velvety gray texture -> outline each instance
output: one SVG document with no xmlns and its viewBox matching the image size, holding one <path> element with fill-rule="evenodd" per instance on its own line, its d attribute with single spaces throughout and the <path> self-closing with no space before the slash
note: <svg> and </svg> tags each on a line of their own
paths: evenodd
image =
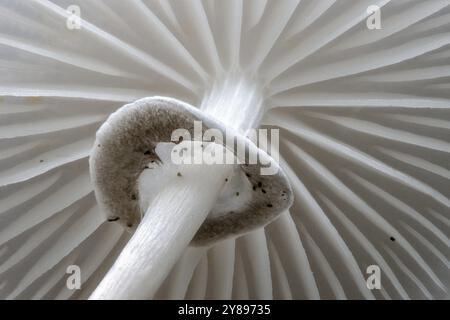
<svg viewBox="0 0 450 320">
<path fill-rule="evenodd" d="M 171 142 L 172 131 L 181 128 L 187 129 L 194 136 L 194 121 L 202 121 L 203 132 L 209 128 L 219 129 L 225 137 L 225 126 L 193 107 L 174 99 L 159 97 L 142 99 L 124 106 L 110 116 L 97 132 L 96 141 L 90 156 L 90 168 L 91 178 L 95 188 L 95 193 L 100 206 L 106 214 L 109 221 L 116 221 L 131 231 L 136 228 L 141 218 L 141 210 L 139 206 L 139 192 L 136 181 L 149 161 L 161 162 L 155 151 L 156 145 L 160 142 Z M 234 132 L 237 143 L 244 143 L 246 147 L 246 154 L 257 153 L 258 164 L 243 163 L 241 167 L 253 187 L 252 197 L 247 203 L 237 210 L 226 212 L 215 217 L 208 217 L 200 228 L 192 241 L 192 245 L 207 245 L 226 238 L 239 235 L 266 224 L 291 206 L 293 200 L 291 187 L 285 175 L 274 160 L 247 138 Z M 275 175 L 260 175 L 263 162 L 265 167 L 268 163 L 278 169 Z M 245 158 L 239 161 L 245 162 Z"/>
</svg>

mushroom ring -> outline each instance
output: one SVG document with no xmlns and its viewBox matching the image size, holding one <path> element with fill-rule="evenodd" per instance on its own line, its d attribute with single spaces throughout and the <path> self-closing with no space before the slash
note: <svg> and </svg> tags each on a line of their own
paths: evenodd
<svg viewBox="0 0 450 320">
<path fill-rule="evenodd" d="M 151 97 L 138 100 L 122 107 L 112 114 L 97 132 L 95 144 L 90 156 L 90 173 L 98 203 L 109 221 L 116 221 L 131 232 L 136 228 L 145 210 L 141 209 L 138 179 L 149 163 L 161 164 L 161 160 L 156 151 L 157 144 L 164 142 L 173 142 L 173 131 L 182 128 L 194 135 L 194 121 L 202 121 L 202 130 L 214 128 L 229 136 L 230 130 L 238 145 L 244 146 L 244 157 L 233 150 L 223 141 L 214 140 L 213 144 L 218 144 L 230 151 L 238 158 L 240 182 L 247 190 L 247 198 L 232 210 L 218 209 L 224 211 L 208 215 L 191 242 L 192 245 L 209 245 L 227 238 L 240 235 L 267 224 L 292 205 L 293 199 L 291 187 L 286 176 L 274 159 L 245 136 L 228 128 L 222 123 L 190 105 L 172 98 L 158 97 Z M 268 175 L 261 174 L 263 168 L 268 166 L 276 168 L 275 173 Z M 248 160 L 257 159 L 253 163 Z"/>
</svg>

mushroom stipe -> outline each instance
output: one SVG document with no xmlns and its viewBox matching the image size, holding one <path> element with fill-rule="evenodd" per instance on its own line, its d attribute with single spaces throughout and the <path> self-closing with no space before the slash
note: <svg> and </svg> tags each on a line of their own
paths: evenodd
<svg viewBox="0 0 450 320">
<path fill-rule="evenodd" d="M 110 116 L 97 132 L 95 145 L 101 145 L 103 148 L 92 148 L 90 158 L 90 172 L 99 206 L 108 217 L 118 217 L 116 221 L 131 232 L 138 226 L 143 211 L 139 205 L 139 194 L 137 179 L 145 168 L 145 163 L 151 162 L 162 163 L 154 150 L 159 142 L 171 142 L 171 134 L 175 129 L 184 128 L 193 134 L 194 121 L 202 121 L 204 131 L 210 128 L 218 129 L 224 134 L 229 130 L 225 125 L 192 106 L 174 99 L 162 97 L 152 97 L 138 100 L 119 109 Z M 252 193 L 250 199 L 238 209 L 215 216 L 208 216 L 199 229 L 190 245 L 209 245 L 220 240 L 240 235 L 267 224 L 291 206 L 293 199 L 291 187 L 283 171 L 271 157 L 243 135 L 233 132 L 237 140 L 245 145 L 246 154 L 257 155 L 258 163 L 250 164 L 244 159 L 239 159 L 241 163 L 240 167 L 255 190 L 257 185 L 267 187 L 260 193 Z M 261 171 L 268 164 L 277 169 L 274 175 L 261 175 Z M 214 143 L 225 145 L 221 140 Z"/>
</svg>

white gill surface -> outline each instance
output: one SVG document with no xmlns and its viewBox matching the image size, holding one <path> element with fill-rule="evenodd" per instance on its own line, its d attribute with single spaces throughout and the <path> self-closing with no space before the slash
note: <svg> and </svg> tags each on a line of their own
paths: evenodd
<svg viewBox="0 0 450 320">
<path fill-rule="evenodd" d="M 247 121 L 250 127 L 259 124 L 281 128 L 280 163 L 289 175 L 296 196 L 293 207 L 270 225 L 251 234 L 201 250 L 185 249 L 155 295 L 163 298 L 388 299 L 448 299 L 450 286 L 450 92 L 450 4 L 449 0 L 273 1 L 240 0 L 218 1 L 128 1 L 38 0 L 34 1 L 3 1 L 0 6 L 0 298 L 49 299 L 88 298 L 129 239 L 118 226 L 104 221 L 96 203 L 88 173 L 88 155 L 98 127 L 116 108 L 145 96 L 164 95 L 183 100 L 239 127 Z M 231 110 L 217 92 L 229 88 L 222 79 L 233 79 L 235 93 L 242 82 L 246 92 L 259 92 L 254 96 L 248 96 L 249 106 L 261 106 L 261 112 Z M 366 290 L 366 267 L 375 264 L 382 269 L 382 290 Z M 66 268 L 73 263 L 82 269 L 82 290 L 68 290 Z M 367 30 L 367 6 L 377 4 L 382 10 L 382 30 Z M 68 5 L 80 5 L 82 21 L 81 29 L 66 29 Z"/>
</svg>

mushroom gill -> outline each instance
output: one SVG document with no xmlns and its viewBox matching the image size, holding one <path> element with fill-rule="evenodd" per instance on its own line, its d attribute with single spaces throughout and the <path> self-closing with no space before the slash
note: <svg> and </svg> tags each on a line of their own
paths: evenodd
<svg viewBox="0 0 450 320">
<path fill-rule="evenodd" d="M 448 0 L 369 0 L 351 1 L 333 0 L 123 1 L 44 0 L 38 1 L 3 1 L 0 10 L 0 299 L 86 299 L 92 294 L 131 238 L 117 222 L 108 222 L 95 197 L 89 170 L 89 159 L 99 127 L 120 107 L 146 97 L 164 96 L 183 101 L 240 132 L 256 127 L 280 129 L 279 163 L 292 188 L 293 206 L 271 223 L 239 237 L 227 239 L 208 247 L 188 247 L 171 251 L 173 267 L 155 291 L 155 298 L 228 299 L 448 299 L 450 284 L 450 89 L 450 5 Z M 212 184 L 181 171 L 172 193 L 159 193 L 153 211 L 173 203 L 181 218 L 186 210 L 207 215 L 213 204 L 189 195 L 204 194 L 218 197 L 219 182 L 227 179 L 229 171 L 211 170 Z M 75 291 L 65 286 L 71 264 L 81 269 L 81 289 Z M 381 269 L 382 287 L 372 290 L 367 287 L 368 268 L 375 265 Z M 369 5 L 380 7 L 382 29 L 368 29 Z M 67 9 L 72 6 L 79 8 L 80 19 Z"/>
</svg>

